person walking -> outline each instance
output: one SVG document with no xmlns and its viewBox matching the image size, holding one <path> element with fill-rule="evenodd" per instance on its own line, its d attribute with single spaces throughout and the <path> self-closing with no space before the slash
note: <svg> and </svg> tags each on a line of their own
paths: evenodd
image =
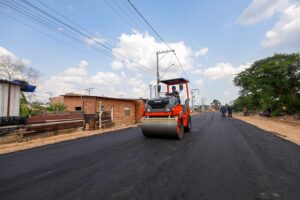
<svg viewBox="0 0 300 200">
<path fill-rule="evenodd" d="M 222 114 L 222 119 L 226 117 L 226 114 L 227 110 L 225 106 L 221 106 L 220 111 Z"/>
<path fill-rule="evenodd" d="M 227 106 L 227 111 L 229 119 L 230 118 L 232 118 L 232 110 L 233 110 L 231 106 Z"/>
</svg>

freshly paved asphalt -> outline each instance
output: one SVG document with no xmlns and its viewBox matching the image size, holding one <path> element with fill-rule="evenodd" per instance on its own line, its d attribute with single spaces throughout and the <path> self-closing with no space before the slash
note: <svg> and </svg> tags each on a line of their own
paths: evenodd
<svg viewBox="0 0 300 200">
<path fill-rule="evenodd" d="M 220 113 L 208 113 L 203 115 L 192 117 L 193 124 L 192 132 L 185 135 L 184 140 L 152 139 L 144 138 L 141 133 L 140 128 L 133 128 L 108 134 L 88 137 L 4 155 L 0 155 L 0 199 L 98 199 L 152 199 L 156 200 L 165 199 L 242 200 L 253 199 L 300 200 L 300 146 L 294 144 L 240 121 L 233 119 L 221 119 Z"/>
</svg>

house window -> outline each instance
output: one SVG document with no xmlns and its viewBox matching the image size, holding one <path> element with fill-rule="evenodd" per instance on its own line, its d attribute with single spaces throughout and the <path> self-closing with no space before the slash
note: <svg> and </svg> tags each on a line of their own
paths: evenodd
<svg viewBox="0 0 300 200">
<path fill-rule="evenodd" d="M 75 107 L 75 111 L 81 111 L 81 107 Z"/>
<path fill-rule="evenodd" d="M 124 109 L 124 116 L 130 116 L 130 107 L 129 106 L 125 106 Z"/>
<path fill-rule="evenodd" d="M 105 112 L 105 107 L 102 105 L 100 109 L 100 112 Z"/>
</svg>

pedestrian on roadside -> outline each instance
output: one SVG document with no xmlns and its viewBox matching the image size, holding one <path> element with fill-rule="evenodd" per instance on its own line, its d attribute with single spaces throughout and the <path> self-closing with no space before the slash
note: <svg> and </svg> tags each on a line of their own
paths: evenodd
<svg viewBox="0 0 300 200">
<path fill-rule="evenodd" d="M 222 114 L 222 119 L 226 117 L 226 114 L 227 110 L 225 106 L 221 106 L 220 111 Z"/>
<path fill-rule="evenodd" d="M 228 106 L 227 109 L 228 117 L 231 118 L 232 118 L 232 110 L 233 110 L 231 106 Z"/>
</svg>

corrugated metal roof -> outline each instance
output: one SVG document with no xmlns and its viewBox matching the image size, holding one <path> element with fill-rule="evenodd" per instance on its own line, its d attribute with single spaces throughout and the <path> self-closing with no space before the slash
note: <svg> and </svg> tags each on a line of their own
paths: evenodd
<svg viewBox="0 0 300 200">
<path fill-rule="evenodd" d="M 2 79 L 0 79 L 0 83 L 7 83 L 15 85 L 19 85 L 20 84 L 14 83 L 14 82 Z"/>
<path fill-rule="evenodd" d="M 107 99 L 117 100 L 126 101 L 131 101 L 144 100 L 142 99 L 138 99 L 122 98 L 109 97 L 101 96 L 91 96 L 83 94 L 80 94 L 73 93 L 69 94 L 62 95 L 60 96 L 69 97 L 87 97 Z"/>
</svg>

